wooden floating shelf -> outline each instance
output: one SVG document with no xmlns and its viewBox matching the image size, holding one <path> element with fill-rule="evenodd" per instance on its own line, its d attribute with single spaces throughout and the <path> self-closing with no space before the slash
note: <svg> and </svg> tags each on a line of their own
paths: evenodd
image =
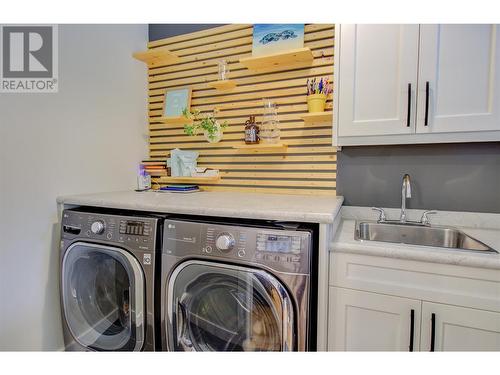
<svg viewBox="0 0 500 375">
<path fill-rule="evenodd" d="M 235 149 L 257 150 L 264 149 L 286 149 L 288 146 L 285 144 L 281 143 L 277 143 L 273 144 L 267 143 L 252 144 L 240 143 L 242 144 L 233 145 L 232 148 Z"/>
<path fill-rule="evenodd" d="M 314 112 L 301 115 L 301 118 L 306 122 L 331 122 L 333 119 L 333 112 L 329 111 L 331 112 Z"/>
<path fill-rule="evenodd" d="M 189 124 L 193 123 L 193 120 L 191 119 L 186 119 L 185 117 L 181 116 L 177 117 L 162 117 L 154 120 L 156 121 L 168 124 Z"/>
<path fill-rule="evenodd" d="M 209 82 L 208 85 L 210 87 L 220 91 L 225 91 L 230 90 L 236 87 L 237 85 L 235 81 L 233 80 L 218 80 L 220 81 Z"/>
<path fill-rule="evenodd" d="M 159 48 L 157 49 L 153 49 L 146 51 L 136 52 L 132 54 L 134 58 L 148 64 L 148 66 L 169 65 L 178 63 L 183 60 L 175 54 L 169 50 L 165 48 Z"/>
<path fill-rule="evenodd" d="M 314 58 L 310 48 L 304 48 L 291 50 L 283 53 L 278 53 L 264 56 L 240 58 L 240 63 L 250 70 L 276 70 L 296 67 L 296 66 L 312 64 Z"/>
<path fill-rule="evenodd" d="M 191 177 L 185 176 L 181 177 L 163 176 L 159 178 L 159 182 L 164 183 L 188 183 L 192 184 L 201 183 L 212 183 L 220 181 L 221 177 L 219 174 L 218 176 L 212 177 Z"/>
</svg>

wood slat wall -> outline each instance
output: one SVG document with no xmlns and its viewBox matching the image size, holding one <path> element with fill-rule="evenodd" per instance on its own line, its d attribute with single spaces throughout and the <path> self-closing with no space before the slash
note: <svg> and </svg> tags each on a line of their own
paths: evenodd
<svg viewBox="0 0 500 375">
<path fill-rule="evenodd" d="M 198 165 L 217 168 L 224 174 L 219 183 L 199 184 L 206 190 L 233 191 L 303 194 L 324 194 L 335 195 L 336 169 L 336 154 L 332 142 L 332 123 L 302 122 L 300 115 L 307 113 L 305 87 L 307 78 L 328 76 L 333 80 L 334 24 L 310 24 L 305 26 L 305 46 L 311 48 L 314 58 L 311 66 L 289 70 L 252 72 L 239 63 L 240 58 L 250 56 L 252 51 L 252 25 L 229 25 L 150 42 L 148 48 L 165 47 L 182 57 L 182 63 L 173 65 L 150 67 L 148 71 L 150 160 L 164 160 L 174 148 L 197 150 L 200 154 Z M 216 118 L 229 122 L 222 141 L 216 144 L 209 144 L 202 136 L 190 137 L 183 134 L 183 124 L 165 124 L 158 121 L 162 114 L 165 88 L 192 87 L 192 98 L 191 109 L 197 109 L 206 114 L 218 109 Z M 263 107 L 262 98 L 270 98 L 277 103 L 282 141 L 288 145 L 288 149 L 264 150 L 233 149 L 232 146 L 244 140 L 244 124 L 250 115 L 255 115 L 259 123 Z M 231 91 L 221 92 L 207 86 L 207 82 L 217 81 L 217 62 L 222 58 L 226 59 L 230 68 L 229 79 L 235 80 L 238 86 Z M 162 185 L 166 184 L 165 177 L 153 175 L 153 181 Z M 330 97 L 326 106 L 331 110 L 332 103 Z"/>
</svg>

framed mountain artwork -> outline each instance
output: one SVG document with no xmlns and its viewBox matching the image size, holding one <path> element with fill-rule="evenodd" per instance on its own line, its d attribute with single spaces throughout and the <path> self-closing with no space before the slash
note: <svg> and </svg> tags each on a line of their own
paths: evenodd
<svg viewBox="0 0 500 375">
<path fill-rule="evenodd" d="M 304 47 L 304 24 L 255 24 L 253 28 L 253 38 L 252 57 L 263 56 L 287 51 Z"/>
</svg>

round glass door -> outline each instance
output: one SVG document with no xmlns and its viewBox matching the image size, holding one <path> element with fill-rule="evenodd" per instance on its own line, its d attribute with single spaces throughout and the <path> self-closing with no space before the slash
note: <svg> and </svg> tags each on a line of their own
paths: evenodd
<svg viewBox="0 0 500 375">
<path fill-rule="evenodd" d="M 63 260 L 62 285 L 63 306 L 65 318 L 70 331 L 77 342 L 86 347 L 96 350 L 141 350 L 143 339 L 144 320 L 143 308 L 144 288 L 142 271 L 137 260 L 124 250 L 104 246 L 80 243 L 69 246 Z"/>
<path fill-rule="evenodd" d="M 234 266 L 218 265 L 202 262 L 191 261 L 181 266 L 172 276 L 169 289 L 170 301 L 169 310 L 171 326 L 170 332 L 170 342 L 172 350 L 191 351 L 277 351 L 292 350 L 293 343 L 288 339 L 293 338 L 293 311 L 288 294 L 282 285 L 268 273 Z"/>
</svg>

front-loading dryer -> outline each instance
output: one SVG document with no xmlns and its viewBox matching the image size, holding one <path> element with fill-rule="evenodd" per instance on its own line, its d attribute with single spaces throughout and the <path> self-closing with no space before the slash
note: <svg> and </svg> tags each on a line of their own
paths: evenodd
<svg viewBox="0 0 500 375">
<path fill-rule="evenodd" d="M 164 225 L 161 283 L 162 333 L 163 349 L 171 351 L 305 351 L 314 348 L 313 337 L 315 309 L 311 294 L 312 276 L 312 231 L 293 227 L 286 228 L 265 224 L 241 225 L 237 223 L 200 221 L 193 219 L 181 219 L 169 218 Z"/>
<path fill-rule="evenodd" d="M 119 212 L 113 212 L 87 208 L 63 210 L 61 234 L 61 281 L 60 286 L 64 340 L 66 350 L 75 351 L 150 351 L 155 349 L 155 297 L 154 286 L 156 255 L 160 241 L 158 236 L 162 221 L 160 217 Z"/>
</svg>

